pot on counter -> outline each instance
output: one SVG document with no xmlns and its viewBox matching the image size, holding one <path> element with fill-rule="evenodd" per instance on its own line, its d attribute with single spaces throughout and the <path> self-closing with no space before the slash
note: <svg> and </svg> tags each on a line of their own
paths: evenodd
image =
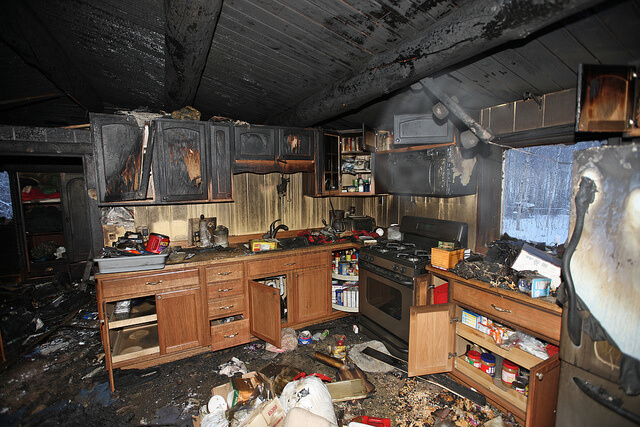
<svg viewBox="0 0 640 427">
<path fill-rule="evenodd" d="M 214 246 L 228 247 L 228 228 L 221 225 L 218 225 L 213 232 L 213 242 Z"/>
</svg>

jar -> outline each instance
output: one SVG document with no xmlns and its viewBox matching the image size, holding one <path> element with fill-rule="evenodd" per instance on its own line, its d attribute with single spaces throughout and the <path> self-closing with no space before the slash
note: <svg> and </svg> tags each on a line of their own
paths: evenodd
<svg viewBox="0 0 640 427">
<path fill-rule="evenodd" d="M 486 373 L 490 375 L 492 377 L 494 377 L 495 373 L 495 360 L 496 362 L 495 356 L 489 353 L 483 353 L 481 356 L 481 370 Z"/>
<path fill-rule="evenodd" d="M 502 377 L 502 382 L 506 387 L 511 388 L 514 381 L 518 374 L 518 366 L 510 361 L 505 359 L 503 362 L 502 372 L 501 379 Z"/>
<path fill-rule="evenodd" d="M 519 381 L 513 381 L 512 384 L 512 388 L 516 391 L 524 395 L 526 395 L 526 388 L 525 384 Z"/>
<path fill-rule="evenodd" d="M 481 367 L 481 356 L 480 352 L 474 350 L 470 350 L 467 354 L 467 358 L 468 362 L 476 368 L 480 369 Z"/>
</svg>

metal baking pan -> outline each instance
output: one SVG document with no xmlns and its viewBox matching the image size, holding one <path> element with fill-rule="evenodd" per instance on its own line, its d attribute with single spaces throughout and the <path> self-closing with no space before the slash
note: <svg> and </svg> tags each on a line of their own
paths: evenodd
<svg viewBox="0 0 640 427">
<path fill-rule="evenodd" d="M 168 253 L 166 254 L 140 255 L 134 256 L 126 256 L 111 258 L 94 258 L 94 262 L 98 265 L 99 273 L 103 274 L 106 273 L 129 272 L 136 271 L 160 269 L 164 268 Z"/>
</svg>

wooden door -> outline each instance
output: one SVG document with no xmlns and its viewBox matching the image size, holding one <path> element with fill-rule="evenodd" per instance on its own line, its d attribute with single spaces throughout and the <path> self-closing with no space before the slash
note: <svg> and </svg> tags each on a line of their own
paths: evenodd
<svg viewBox="0 0 640 427">
<path fill-rule="evenodd" d="M 238 126 L 234 128 L 235 160 L 253 160 L 274 161 L 276 157 L 276 137 L 277 129 L 264 126 L 253 125 L 249 126 Z"/>
<path fill-rule="evenodd" d="M 232 193 L 231 153 L 231 139 L 232 135 L 231 126 L 211 125 L 209 135 L 209 157 L 210 171 L 209 175 L 211 184 L 211 199 L 232 199 Z"/>
<path fill-rule="evenodd" d="M 455 304 L 448 303 L 434 306 L 411 306 L 410 315 L 409 350 L 408 359 L 408 375 L 413 376 L 447 372 L 451 372 L 455 364 L 454 350 L 455 346 Z"/>
<path fill-rule="evenodd" d="M 291 303 L 293 312 L 293 322 L 299 322 L 321 318 L 331 313 L 331 294 L 329 270 L 327 266 L 320 266 L 294 272 L 293 302 Z"/>
<path fill-rule="evenodd" d="M 315 133 L 312 129 L 290 128 L 282 128 L 279 133 L 279 150 L 278 157 L 287 160 L 314 160 Z"/>
<path fill-rule="evenodd" d="M 64 228 L 64 233 L 66 245 L 66 255 L 70 262 L 78 262 L 87 260 L 91 250 L 91 236 L 87 204 L 87 196 L 83 174 L 75 174 L 61 173 L 61 196 L 63 212 Z"/>
<path fill-rule="evenodd" d="M 526 422 L 526 427 L 536 427 L 551 426 L 555 425 L 556 411 L 558 392 L 560 373 L 560 361 L 558 355 L 555 355 L 533 367 L 530 372 L 529 393 L 527 401 Z"/>
<path fill-rule="evenodd" d="M 91 127 L 97 176 L 98 195 L 100 202 L 119 202 L 131 200 L 142 200 L 146 198 L 151 162 L 151 152 L 145 153 L 144 148 L 146 133 L 131 116 L 96 114 L 91 114 Z"/>
<path fill-rule="evenodd" d="M 280 297 L 279 290 L 269 286 L 250 280 L 249 281 L 249 308 L 250 330 L 251 334 L 277 347 L 281 347 Z"/>
<path fill-rule="evenodd" d="M 159 345 L 161 354 L 165 354 L 204 345 L 203 328 L 204 321 L 199 287 L 184 290 L 163 292 L 156 295 L 156 307 L 158 322 Z"/>
<path fill-rule="evenodd" d="M 207 200 L 208 196 L 206 157 L 206 126 L 204 122 L 165 119 L 154 121 L 155 131 L 154 137 L 155 141 L 153 163 L 154 182 L 159 195 L 160 200 L 167 202 L 176 201 L 184 201 Z"/>
</svg>

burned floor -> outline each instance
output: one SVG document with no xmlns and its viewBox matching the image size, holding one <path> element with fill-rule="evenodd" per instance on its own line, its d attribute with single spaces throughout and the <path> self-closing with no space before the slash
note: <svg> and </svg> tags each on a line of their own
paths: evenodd
<svg viewBox="0 0 640 427">
<path fill-rule="evenodd" d="M 244 363 L 248 371 L 260 371 L 271 365 L 287 366 L 308 374 L 319 373 L 338 381 L 338 370 L 314 359 L 315 352 L 330 354 L 330 349 L 344 334 L 347 350 L 373 340 L 358 331 L 358 317 L 354 315 L 305 328 L 313 333 L 329 330 L 327 337 L 279 354 L 268 350 L 263 340 L 216 352 L 209 352 L 143 370 L 118 370 L 114 372 L 116 390 L 111 394 L 96 317 L 95 296 L 91 285 L 73 284 L 55 281 L 32 285 L 6 285 L 2 287 L 3 301 L 1 307 L 2 333 L 6 358 L 0 373 L 0 424 L 30 426 L 73 426 L 77 425 L 114 426 L 145 425 L 184 426 L 193 425 L 193 418 L 209 400 L 212 388 L 230 381 L 230 377 L 220 373 L 222 367 L 234 358 Z M 375 388 L 366 398 L 333 403 L 336 418 L 346 425 L 358 416 L 389 418 L 392 426 L 443 426 L 518 425 L 510 414 L 503 413 L 490 405 L 482 406 L 447 391 L 423 378 L 410 378 L 402 371 L 386 367 L 387 372 L 364 372 Z"/>
</svg>

